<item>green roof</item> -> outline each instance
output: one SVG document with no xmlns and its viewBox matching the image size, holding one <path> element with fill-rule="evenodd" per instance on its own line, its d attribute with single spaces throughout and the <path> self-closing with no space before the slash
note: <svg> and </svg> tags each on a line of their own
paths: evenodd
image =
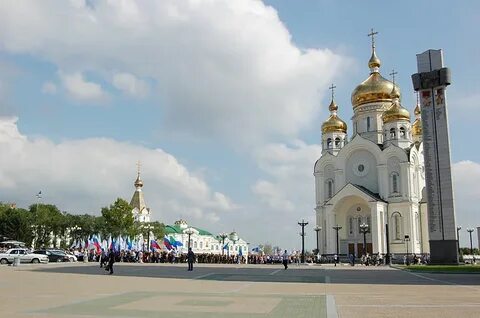
<svg viewBox="0 0 480 318">
<path fill-rule="evenodd" d="M 166 225 L 165 229 L 165 233 L 168 234 L 182 234 L 183 232 L 183 230 L 177 225 Z M 211 233 L 205 230 L 196 227 L 192 227 L 199 232 L 199 235 L 208 236 L 213 236 Z"/>
</svg>

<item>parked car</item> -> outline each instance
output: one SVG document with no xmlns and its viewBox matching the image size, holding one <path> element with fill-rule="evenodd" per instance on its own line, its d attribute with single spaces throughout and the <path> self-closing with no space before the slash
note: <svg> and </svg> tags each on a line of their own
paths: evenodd
<svg viewBox="0 0 480 318">
<path fill-rule="evenodd" d="M 49 251 L 51 251 L 57 254 L 66 255 L 64 256 L 68 257 L 68 261 L 72 262 L 76 262 L 77 261 L 77 257 L 73 254 L 67 251 L 58 249 L 49 249 Z"/>
<path fill-rule="evenodd" d="M 68 256 L 64 253 L 61 253 L 61 251 L 51 250 L 36 250 L 32 253 L 39 254 L 40 254 L 48 256 L 49 262 L 69 262 L 70 260 Z"/>
<path fill-rule="evenodd" d="M 22 248 L 14 248 L 8 250 L 4 253 L 0 253 L 0 264 L 4 264 L 13 263 L 15 257 L 19 257 L 21 263 L 48 263 L 50 258 L 46 255 L 31 253 L 26 249 Z"/>
</svg>

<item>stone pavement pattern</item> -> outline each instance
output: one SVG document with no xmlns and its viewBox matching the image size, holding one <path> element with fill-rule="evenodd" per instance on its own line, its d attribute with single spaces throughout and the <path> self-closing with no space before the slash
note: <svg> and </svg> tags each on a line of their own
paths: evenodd
<svg viewBox="0 0 480 318">
<path fill-rule="evenodd" d="M 480 317 L 480 274 L 467 275 L 415 274 L 387 268 L 371 268 L 342 266 L 335 268 L 327 266 L 293 267 L 286 271 L 275 265 L 264 266 L 260 265 L 240 266 L 230 265 L 218 266 L 198 265 L 193 272 L 187 272 L 185 266 L 158 264 L 121 264 L 115 268 L 115 275 L 107 275 L 95 264 L 49 264 L 38 266 L 23 266 L 16 268 L 0 265 L 0 289 L 2 296 L 0 307 L 0 317 L 164 317 L 234 317 L 402 317 Z"/>
</svg>

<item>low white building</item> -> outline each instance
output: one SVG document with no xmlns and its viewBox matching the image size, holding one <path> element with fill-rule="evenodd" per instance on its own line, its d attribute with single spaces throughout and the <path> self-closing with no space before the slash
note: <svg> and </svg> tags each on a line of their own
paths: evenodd
<svg viewBox="0 0 480 318">
<path fill-rule="evenodd" d="M 180 242 L 184 245 L 178 248 L 179 253 L 186 253 L 188 250 L 188 241 L 190 236 L 190 246 L 195 254 L 202 253 L 232 255 L 236 255 L 240 254 L 246 257 L 248 256 L 248 243 L 244 240 L 238 237 L 237 233 L 234 231 L 229 234 L 221 233 L 219 235 L 215 235 L 205 230 L 195 227 L 189 226 L 185 220 L 178 220 L 172 225 L 167 225 L 165 229 L 168 238 L 173 237 L 176 241 Z M 226 250 L 222 248 L 226 246 Z"/>
</svg>

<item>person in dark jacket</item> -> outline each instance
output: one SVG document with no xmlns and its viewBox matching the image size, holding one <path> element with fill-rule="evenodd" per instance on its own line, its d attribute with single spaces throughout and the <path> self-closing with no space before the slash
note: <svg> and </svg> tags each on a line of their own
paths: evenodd
<svg viewBox="0 0 480 318">
<path fill-rule="evenodd" d="M 106 267 L 106 271 L 108 267 L 109 272 L 110 270 L 110 275 L 113 274 L 113 265 L 115 262 L 115 254 L 113 250 L 114 249 L 110 249 L 108 256 L 108 266 Z"/>
<path fill-rule="evenodd" d="M 189 271 L 193 271 L 193 264 L 195 260 L 195 255 L 191 248 L 190 247 L 187 254 L 188 270 Z"/>
</svg>

